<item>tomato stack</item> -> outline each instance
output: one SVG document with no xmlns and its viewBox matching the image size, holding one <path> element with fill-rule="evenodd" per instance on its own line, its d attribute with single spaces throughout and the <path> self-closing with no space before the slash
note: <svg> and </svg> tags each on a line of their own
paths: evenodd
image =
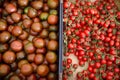
<svg viewBox="0 0 120 80">
<path fill-rule="evenodd" d="M 59 0 L 0 0 L 0 80 L 57 80 L 58 78 L 58 68 L 58 53 L 57 55 L 58 49 L 58 44 L 59 46 L 58 39 L 58 28 L 59 30 L 58 23 L 58 12 Z"/>
<path fill-rule="evenodd" d="M 117 2 L 113 0 L 64 0 L 63 6 L 64 8 L 63 14 L 64 13 L 63 17 L 64 27 L 65 27 L 63 35 L 64 35 L 64 49 L 63 68 L 63 80 L 73 80 L 120 80 L 120 15 L 119 6 L 116 5 Z M 74 59 L 69 57 L 72 55 L 74 55 L 78 62 L 77 64 L 74 64 Z M 78 69 L 78 68 L 82 68 L 83 70 Z"/>
</svg>

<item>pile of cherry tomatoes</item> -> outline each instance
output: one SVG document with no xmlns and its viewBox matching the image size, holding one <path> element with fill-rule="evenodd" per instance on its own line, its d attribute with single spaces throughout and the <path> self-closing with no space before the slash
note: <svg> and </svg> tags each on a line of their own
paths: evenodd
<svg viewBox="0 0 120 80">
<path fill-rule="evenodd" d="M 120 80 L 120 12 L 119 8 L 114 0 L 64 0 L 64 20 L 63 18 L 64 24 L 64 28 L 65 26 L 64 33 L 64 46 L 65 50 L 64 51 L 63 70 L 63 80 L 70 80 L 71 76 L 75 76 L 77 80 Z M 81 67 L 85 67 L 86 65 L 87 63 L 87 68 L 80 72 L 79 72 L 75 75 L 73 75 L 74 71 L 80 66 Z M 73 64 L 73 60 L 70 58 L 69 57 L 71 54 L 76 56 L 76 57 L 78 60 L 78 64 Z"/>
</svg>

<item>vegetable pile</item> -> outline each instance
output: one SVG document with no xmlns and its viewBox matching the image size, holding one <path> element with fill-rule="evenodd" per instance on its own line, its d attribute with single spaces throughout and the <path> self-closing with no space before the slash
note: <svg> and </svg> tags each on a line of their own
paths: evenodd
<svg viewBox="0 0 120 80">
<path fill-rule="evenodd" d="M 58 7 L 59 1 L 57 0 L 0 0 L 0 79 L 5 80 L 57 80 L 58 74 L 56 74 L 58 71 L 57 67 L 58 63 L 57 61 L 58 39 Z"/>
<path fill-rule="evenodd" d="M 114 1 L 115 0 L 64 0 L 64 5 L 63 3 L 64 11 L 64 17 L 63 22 L 64 20 L 64 25 L 65 29 L 63 34 L 64 34 L 64 51 L 63 70 L 63 80 L 72 80 L 71 78 L 74 76 L 76 77 L 74 80 L 120 80 L 120 13 L 119 8 Z M 71 55 L 75 55 L 78 60 L 78 64 L 73 64 L 73 59 L 68 57 Z M 86 65 L 87 63 L 87 68 L 82 71 L 77 73 L 78 74 L 74 74 L 78 67 L 85 67 Z"/>
</svg>

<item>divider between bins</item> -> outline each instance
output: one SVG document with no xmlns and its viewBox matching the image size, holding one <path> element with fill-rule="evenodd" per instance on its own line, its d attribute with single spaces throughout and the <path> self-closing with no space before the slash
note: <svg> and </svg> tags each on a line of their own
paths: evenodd
<svg viewBox="0 0 120 80">
<path fill-rule="evenodd" d="M 59 13 L 59 80 L 62 80 L 62 54 L 63 50 L 62 52 L 63 48 L 62 50 L 63 46 L 63 2 L 64 1 L 60 0 L 60 4 L 59 9 L 60 10 Z"/>
</svg>

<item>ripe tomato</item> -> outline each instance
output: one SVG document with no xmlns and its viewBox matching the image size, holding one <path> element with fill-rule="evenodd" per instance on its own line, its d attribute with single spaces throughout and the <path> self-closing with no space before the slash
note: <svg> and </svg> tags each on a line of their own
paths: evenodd
<svg viewBox="0 0 120 80">
<path fill-rule="evenodd" d="M 68 2 L 64 2 L 64 3 L 63 7 L 66 8 L 70 7 L 69 6 Z"/>
<path fill-rule="evenodd" d="M 94 73 L 90 73 L 89 78 L 92 79 L 96 76 L 95 75 Z"/>
<path fill-rule="evenodd" d="M 67 63 L 68 65 L 72 63 L 72 59 L 71 58 L 67 58 Z"/>
<path fill-rule="evenodd" d="M 95 65 L 96 68 L 100 68 L 101 64 L 98 62 L 96 62 Z"/>
</svg>

